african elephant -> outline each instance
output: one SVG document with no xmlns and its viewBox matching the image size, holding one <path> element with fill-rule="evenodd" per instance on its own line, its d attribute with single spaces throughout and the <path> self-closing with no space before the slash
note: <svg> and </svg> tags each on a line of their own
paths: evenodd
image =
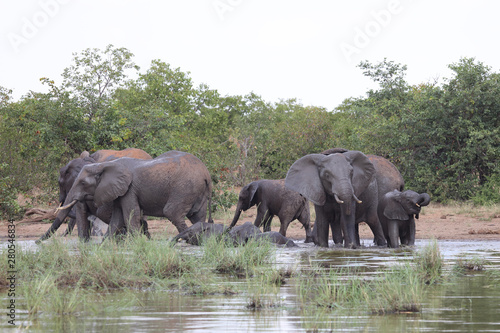
<svg viewBox="0 0 500 333">
<path fill-rule="evenodd" d="M 113 236 L 123 227 L 132 232 L 139 231 L 141 227 L 140 220 L 141 212 L 145 215 L 150 216 L 165 217 L 171 221 L 180 233 L 187 228 L 184 220 L 185 216 L 193 223 L 206 220 L 207 206 L 211 199 L 212 183 L 209 173 L 205 165 L 195 156 L 184 152 L 170 151 L 152 160 L 142 160 L 126 157 L 107 162 L 90 164 L 83 167 L 67 196 L 62 210 L 70 209 L 74 205 L 90 199 L 99 207 L 111 203 L 113 208 L 111 219 L 109 223 L 109 235 Z M 81 205 L 77 205 L 77 220 L 80 238 L 89 239 L 89 226 L 86 216 L 86 212 L 80 209 Z"/>
<path fill-rule="evenodd" d="M 226 235 L 228 228 L 221 224 L 202 222 L 197 222 L 178 234 L 172 240 L 174 243 L 184 239 L 188 244 L 195 245 L 201 245 L 204 239 L 215 235 L 220 236 Z"/>
<path fill-rule="evenodd" d="M 147 153 L 141 149 L 133 148 L 128 148 L 122 151 L 108 150 L 99 150 L 91 155 L 86 151 L 82 152 L 79 158 L 73 159 L 60 169 L 58 182 L 59 184 L 59 201 L 61 205 L 64 204 L 68 194 L 82 168 L 86 165 L 115 159 L 122 157 L 129 157 L 147 160 L 153 158 Z M 42 241 L 49 238 L 52 234 L 56 232 L 67 216 L 70 216 L 68 227 L 64 235 L 71 233 L 76 222 L 74 209 L 70 210 L 60 210 L 50 228 L 38 241 Z M 85 209 L 88 213 L 97 217 L 106 223 L 109 223 L 112 211 L 112 205 L 108 205 L 103 207 L 98 208 L 91 200 L 87 200 L 81 209 Z M 147 223 L 144 219 L 143 224 L 143 228 L 147 235 Z"/>
<path fill-rule="evenodd" d="M 404 189 L 404 181 L 402 176 L 397 167 L 384 157 L 373 155 L 366 155 L 375 168 L 375 176 L 377 183 L 379 203 L 386 193 L 396 190 L 403 191 Z M 344 153 L 349 150 L 342 148 L 333 148 L 322 152 L 322 154 L 327 155 L 335 153 Z M 360 245 L 359 239 L 358 224 L 356 230 L 357 243 Z M 315 234 L 315 230 L 313 228 L 313 238 Z M 379 221 L 381 218 L 379 214 Z"/>
<path fill-rule="evenodd" d="M 253 225 L 259 227 L 263 225 L 265 233 L 271 230 L 271 222 L 275 214 L 280 220 L 281 226 L 279 231 L 281 235 L 286 236 L 286 232 L 289 225 L 293 220 L 298 219 L 305 228 L 306 236 L 305 242 L 312 242 L 310 223 L 310 212 L 308 200 L 298 193 L 285 187 L 285 180 L 269 180 L 264 179 L 253 181 L 242 188 L 239 194 L 239 198 L 234 216 L 229 228 L 233 228 L 237 222 L 242 211 L 245 211 L 257 204 L 257 215 Z"/>
<path fill-rule="evenodd" d="M 357 248 L 356 224 L 362 221 L 366 222 L 373 231 L 376 245 L 383 246 L 387 244 L 377 215 L 378 197 L 378 189 L 375 174 L 375 168 L 366 155 L 358 151 L 348 151 L 343 153 L 334 153 L 329 155 L 319 154 L 312 154 L 304 156 L 292 164 L 287 174 L 285 182 L 287 187 L 300 193 L 315 204 L 316 220 L 315 226 L 316 232 L 315 244 L 324 247 L 328 247 L 329 226 L 331 227 L 335 245 L 344 242 L 344 247 Z"/>
<path fill-rule="evenodd" d="M 418 218 L 422 206 L 427 206 L 430 202 L 430 196 L 426 193 L 419 193 L 409 190 L 403 192 L 395 190 L 385 194 L 379 204 L 378 211 L 381 224 L 389 246 L 396 249 L 399 245 L 399 238 L 401 241 L 401 245 L 414 245 L 415 241 L 415 218 Z"/>
<path fill-rule="evenodd" d="M 258 227 L 254 226 L 251 222 L 247 222 L 230 230 L 222 224 L 209 223 L 203 222 L 197 222 L 173 238 L 172 241 L 176 242 L 182 239 L 192 245 L 200 245 L 203 241 L 205 239 L 212 236 L 219 236 L 227 240 L 236 246 L 246 244 L 251 239 L 265 239 L 277 245 L 284 245 L 287 247 L 297 247 L 296 243 L 275 231 L 266 232 L 262 233 Z"/>
</svg>

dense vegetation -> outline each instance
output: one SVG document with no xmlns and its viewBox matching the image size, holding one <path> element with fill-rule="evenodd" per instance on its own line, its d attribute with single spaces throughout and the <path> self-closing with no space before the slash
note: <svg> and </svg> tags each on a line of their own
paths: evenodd
<svg viewBox="0 0 500 333">
<path fill-rule="evenodd" d="M 0 87 L 0 191 L 1 213 L 5 218 L 21 212 L 15 201 L 17 195 L 38 188 L 49 195 L 44 199 L 53 200 L 57 195 L 57 175 L 60 167 L 85 150 L 141 148 L 154 156 L 173 149 L 189 152 L 201 158 L 209 169 L 219 194 L 228 186 L 241 185 L 257 178 L 283 178 L 292 163 L 305 154 L 319 152 L 332 147 L 342 147 L 388 157 L 401 171 L 409 189 L 430 193 L 435 201 L 472 200 L 478 204 L 500 201 L 499 187 L 500 183 L 500 75 L 481 62 L 467 58 L 450 65 L 453 75 L 441 84 L 435 82 L 410 85 L 405 80 L 406 66 L 386 60 L 376 64 L 364 62 L 359 65 L 364 74 L 380 84 L 378 89 L 368 91 L 365 97 L 349 98 L 334 110 L 313 106 L 303 106 L 294 99 L 269 102 L 254 93 L 243 96 L 223 96 L 205 84 L 194 86 L 189 74 L 160 60 L 153 60 L 147 71 L 142 71 L 133 63 L 133 55 L 129 50 L 109 45 L 105 50 L 88 49 L 74 55 L 72 63 L 63 71 L 61 83 L 48 78 L 39 79 L 50 89 L 47 93 L 31 92 L 15 102 L 8 87 Z M 217 200 L 225 200 L 222 194 Z"/>
</svg>

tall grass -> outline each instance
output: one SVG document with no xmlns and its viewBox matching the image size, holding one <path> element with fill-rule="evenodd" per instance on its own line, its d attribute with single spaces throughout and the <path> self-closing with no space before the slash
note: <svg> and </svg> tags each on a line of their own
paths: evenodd
<svg viewBox="0 0 500 333">
<path fill-rule="evenodd" d="M 437 240 L 433 239 L 423 249 L 415 254 L 414 258 L 414 262 L 415 268 L 419 274 L 421 279 L 427 284 L 437 283 L 442 277 L 443 259 L 440 252 L 439 247 Z"/>
<path fill-rule="evenodd" d="M 391 269 L 385 271 L 373 278 L 356 277 L 356 274 L 331 269 L 327 270 L 317 266 L 298 280 L 297 291 L 302 307 L 314 306 L 325 309 L 340 310 L 345 309 L 357 311 L 366 311 L 383 314 L 387 313 L 416 312 L 420 311 L 425 292 L 425 285 L 439 281 L 441 277 L 443 261 L 436 240 L 431 243 L 415 255 L 414 259 L 406 263 L 394 265 Z M 348 280 L 345 276 L 351 276 Z"/>
<path fill-rule="evenodd" d="M 215 272 L 220 273 L 228 273 L 240 276 L 247 276 L 252 275 L 256 267 L 268 264 L 274 262 L 276 253 L 274 245 L 268 240 L 262 239 L 258 240 L 250 239 L 246 244 L 235 247 L 232 241 L 222 237 L 212 236 L 205 240 L 203 244 L 203 261 L 207 264 L 213 267 Z"/>
</svg>

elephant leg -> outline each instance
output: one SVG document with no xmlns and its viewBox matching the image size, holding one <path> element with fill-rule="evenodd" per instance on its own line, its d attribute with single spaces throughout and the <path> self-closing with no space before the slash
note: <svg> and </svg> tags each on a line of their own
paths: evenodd
<svg viewBox="0 0 500 333">
<path fill-rule="evenodd" d="M 202 205 L 199 211 L 192 213 L 191 212 L 186 215 L 186 217 L 190 220 L 192 224 L 194 224 L 198 222 L 206 222 L 207 216 L 207 204 L 202 204 Z"/>
<path fill-rule="evenodd" d="M 308 243 L 313 242 L 313 238 L 311 229 L 310 224 L 310 218 L 309 216 L 305 217 L 301 216 L 299 219 L 299 221 L 303 226 L 305 230 L 306 234 L 305 243 Z M 287 229 L 288 227 L 288 223 L 286 227 Z M 283 234 L 282 234 L 282 235 L 286 236 Z"/>
<path fill-rule="evenodd" d="M 76 217 L 78 229 L 78 234 L 79 238 L 87 242 L 90 238 L 90 222 L 88 219 L 87 209 L 83 203 L 80 202 L 76 204 Z"/>
<path fill-rule="evenodd" d="M 71 234 L 75 226 L 76 222 L 76 218 L 70 218 L 69 222 L 68 220 L 68 225 L 66 230 L 63 235 L 63 237 L 65 237 Z"/>
<path fill-rule="evenodd" d="M 146 217 L 142 217 L 140 221 L 141 227 L 141 232 L 149 239 L 151 239 L 151 236 L 148 230 L 148 224 L 146 219 L 144 218 Z"/>
<path fill-rule="evenodd" d="M 137 200 L 137 198 L 132 195 L 127 195 L 118 199 L 117 199 L 120 206 L 122 210 L 122 215 L 125 226 L 128 232 L 135 233 L 139 233 L 141 230 L 141 209 Z"/>
<path fill-rule="evenodd" d="M 340 214 L 336 213 L 334 213 L 334 217 L 331 223 L 332 237 L 334 244 L 338 245 L 342 245 L 344 240 L 343 235 L 342 229 L 340 223 Z"/>
<path fill-rule="evenodd" d="M 387 246 L 387 243 L 382 226 L 376 213 L 367 216 L 366 220 L 368 220 L 366 222 L 370 228 L 374 236 L 374 243 L 378 246 Z"/>
<path fill-rule="evenodd" d="M 258 205 L 257 214 L 255 221 L 254 220 L 254 225 L 258 227 L 263 226 L 264 230 L 264 232 L 269 231 L 270 231 L 270 227 L 271 221 L 273 216 L 270 214 L 268 209 L 266 205 L 262 204 Z"/>
<path fill-rule="evenodd" d="M 360 247 L 361 246 L 359 234 L 359 223 L 356 223 L 355 226 L 355 239 L 357 247 Z"/>
<path fill-rule="evenodd" d="M 399 229 L 398 222 L 400 221 L 395 220 L 392 220 L 388 221 L 388 245 L 392 248 L 398 248 L 399 246 Z"/>
<path fill-rule="evenodd" d="M 189 208 L 183 208 L 185 205 L 181 202 L 176 202 L 172 201 L 167 203 L 167 204 L 163 209 L 163 213 L 165 217 L 171 221 L 178 231 L 180 233 L 188 228 L 185 222 L 185 218 L 189 212 Z"/>
<path fill-rule="evenodd" d="M 407 241 L 405 245 L 413 246 L 415 244 L 416 230 L 416 224 L 414 215 L 411 215 L 407 232 Z"/>
<path fill-rule="evenodd" d="M 263 230 L 265 231 L 263 232 L 270 232 L 271 230 L 271 226 L 272 220 L 274 217 L 274 215 L 269 214 L 268 218 L 265 221 Z"/>
<path fill-rule="evenodd" d="M 314 227 L 316 235 L 315 245 L 322 247 L 328 247 L 329 229 L 330 224 L 329 222 L 328 215 L 325 211 L 323 207 L 315 205 L 316 217 L 316 221 Z"/>
<path fill-rule="evenodd" d="M 122 232 L 125 228 L 125 223 L 123 217 L 123 213 L 121 208 L 120 205 L 115 202 L 113 206 L 111 218 L 109 224 L 108 230 L 105 237 L 114 237 L 120 234 L 122 234 Z"/>
<path fill-rule="evenodd" d="M 279 233 L 284 236 L 286 237 L 286 232 L 290 223 L 291 223 L 291 220 L 287 218 L 280 217 L 280 229 Z"/>
<path fill-rule="evenodd" d="M 349 248 L 356 248 L 355 224 L 355 203 L 353 200 L 351 203 L 347 203 L 342 205 L 340 220 L 340 223 L 344 237 L 344 247 Z M 345 205 L 350 204 L 351 206 L 347 211 Z M 347 213 L 349 210 L 350 214 Z"/>
</svg>

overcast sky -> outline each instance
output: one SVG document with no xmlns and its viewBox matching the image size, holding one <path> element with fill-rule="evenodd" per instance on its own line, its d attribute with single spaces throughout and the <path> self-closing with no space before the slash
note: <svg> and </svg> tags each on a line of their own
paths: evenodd
<svg viewBox="0 0 500 333">
<path fill-rule="evenodd" d="M 13 90 L 15 99 L 31 91 L 46 91 L 38 79 L 48 77 L 60 85 L 63 69 L 71 64 L 72 54 L 88 48 L 104 49 L 108 44 L 129 49 L 135 56 L 134 60 L 145 73 L 153 59 L 159 59 L 190 74 L 196 85 L 204 83 L 224 95 L 244 95 L 253 92 L 270 102 L 276 102 L 280 99 L 296 98 L 304 105 L 322 106 L 330 110 L 337 106 L 346 98 L 363 96 L 368 89 L 376 87 L 357 67 L 360 61 L 379 62 L 385 58 L 408 66 L 407 79 L 411 85 L 452 76 L 447 66 L 463 57 L 474 57 L 499 72 L 500 66 L 499 42 L 500 20 L 500 1 L 356 0 L 343 1 L 323 0 L 191 0 L 162 1 L 50 0 L 28 0 L 16 1 L 0 0 L 0 85 Z"/>
</svg>

